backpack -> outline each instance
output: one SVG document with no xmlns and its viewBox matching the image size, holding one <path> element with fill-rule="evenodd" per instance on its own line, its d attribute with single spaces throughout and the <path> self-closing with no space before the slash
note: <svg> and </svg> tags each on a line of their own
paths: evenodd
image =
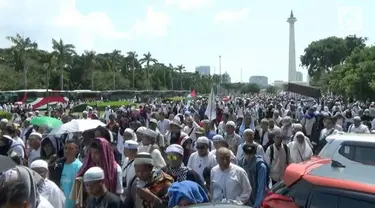
<svg viewBox="0 0 375 208">
<path fill-rule="evenodd" d="M 288 166 L 289 162 L 289 149 L 287 145 L 286 144 L 282 144 L 283 147 L 285 151 L 286 155 L 286 163 Z M 270 164 L 271 166 L 273 161 L 274 155 L 274 145 L 271 145 L 270 148 Z"/>
</svg>

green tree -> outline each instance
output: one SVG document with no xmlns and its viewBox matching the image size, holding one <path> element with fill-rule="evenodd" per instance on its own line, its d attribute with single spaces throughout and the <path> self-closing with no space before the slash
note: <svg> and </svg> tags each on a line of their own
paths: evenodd
<svg viewBox="0 0 375 208">
<path fill-rule="evenodd" d="M 150 52 L 146 53 L 148 54 L 143 54 L 143 58 L 138 61 L 142 64 L 146 64 L 147 78 L 148 84 L 147 88 L 148 90 L 151 85 L 149 74 L 150 68 L 150 64 L 153 63 L 153 64 L 157 63 L 157 60 L 153 58 Z"/>
<path fill-rule="evenodd" d="M 270 94 L 275 94 L 277 92 L 277 88 L 274 86 L 271 85 L 267 87 L 266 92 Z"/>
<path fill-rule="evenodd" d="M 301 62 L 301 66 L 307 68 L 309 76 L 314 80 L 319 80 L 322 75 L 331 71 L 333 67 L 342 63 L 351 53 L 354 49 L 359 48 L 364 48 L 367 38 L 363 38 L 354 36 L 349 36 L 345 38 L 334 37 L 330 37 L 313 42 L 309 44 L 307 48 L 305 48 L 304 53 L 300 58 Z"/>
<path fill-rule="evenodd" d="M 257 84 L 251 83 L 249 84 L 248 84 L 244 86 L 243 87 L 241 91 L 241 93 L 248 93 L 255 94 L 260 92 L 260 88 Z"/>
<path fill-rule="evenodd" d="M 63 90 L 64 88 L 64 70 L 66 69 L 66 65 L 70 63 L 71 61 L 71 56 L 77 53 L 75 51 L 75 46 L 71 44 L 65 44 L 61 38 L 58 42 L 54 39 L 52 39 L 52 48 L 57 58 L 58 64 L 61 74 L 61 78 L 60 82 L 61 86 L 60 89 Z"/>
</svg>

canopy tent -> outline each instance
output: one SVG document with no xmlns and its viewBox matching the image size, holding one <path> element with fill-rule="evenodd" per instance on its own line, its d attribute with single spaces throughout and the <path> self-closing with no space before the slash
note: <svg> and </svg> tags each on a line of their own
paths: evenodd
<svg viewBox="0 0 375 208">
<path fill-rule="evenodd" d="M 285 84 L 285 91 L 287 91 L 310 97 L 318 99 L 322 96 L 320 88 L 308 86 L 303 85 L 299 84 L 292 83 L 289 83 Z"/>
</svg>

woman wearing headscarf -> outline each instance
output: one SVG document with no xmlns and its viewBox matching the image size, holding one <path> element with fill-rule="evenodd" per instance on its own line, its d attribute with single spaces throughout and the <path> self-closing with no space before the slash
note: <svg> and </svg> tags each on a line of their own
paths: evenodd
<svg viewBox="0 0 375 208">
<path fill-rule="evenodd" d="M 103 169 L 105 173 L 106 177 L 104 181 L 106 186 L 109 191 L 115 194 L 123 194 L 122 183 L 122 172 L 121 168 L 114 158 L 113 151 L 109 143 L 106 139 L 102 138 L 95 138 L 92 142 L 90 148 L 89 153 L 80 169 L 77 174 L 77 177 L 82 177 L 87 170 L 92 167 L 97 166 Z"/>
<path fill-rule="evenodd" d="M 290 152 L 290 156 L 292 164 L 293 163 L 298 163 L 306 161 L 310 159 L 313 155 L 312 146 L 308 138 L 302 133 L 304 132 L 297 132 L 294 138 L 292 143 L 291 141 L 288 145 Z"/>
<path fill-rule="evenodd" d="M 188 162 L 188 160 L 191 154 L 194 152 L 193 147 L 193 141 L 190 136 L 186 135 L 181 141 L 181 145 L 183 148 L 184 149 L 183 160 L 184 165 L 186 166 Z"/>
<path fill-rule="evenodd" d="M 168 190 L 169 199 L 168 203 L 168 207 L 173 208 L 171 207 L 179 206 L 181 207 L 193 205 L 207 202 L 209 201 L 208 197 L 205 191 L 201 186 L 194 182 L 190 181 L 184 181 L 180 182 L 174 182 Z"/>
<path fill-rule="evenodd" d="M 290 141 L 290 137 L 291 137 L 293 133 L 292 126 L 292 121 L 291 117 L 287 116 L 283 118 L 281 122 L 282 123 L 281 130 L 280 128 L 283 139 L 283 143 L 285 144 L 288 144 Z"/>
<path fill-rule="evenodd" d="M 28 168 L 24 166 L 16 166 L 16 167 L 5 172 L 0 176 L 0 184 L 1 192 L 10 192 L 15 191 L 11 189 L 9 190 L 6 189 L 18 183 L 20 187 L 22 183 L 23 191 L 26 191 L 27 200 L 23 201 L 15 202 L 9 202 L 10 199 L 5 199 L 6 203 L 18 203 L 23 204 L 23 207 L 36 208 L 54 208 L 49 201 L 40 195 L 41 188 L 43 187 L 44 180 L 39 174 Z M 1 197 L 4 197 L 5 193 L 1 193 Z M 0 204 L 1 207 L 5 205 Z"/>
<path fill-rule="evenodd" d="M 24 148 L 21 143 L 19 143 L 14 140 L 8 135 L 4 135 L 0 137 L 0 155 L 8 156 L 9 155 L 13 152 L 17 154 L 19 157 L 24 158 L 25 155 Z"/>
<path fill-rule="evenodd" d="M 117 140 L 113 134 L 114 133 L 110 131 L 104 127 L 100 126 L 98 126 L 95 130 L 95 137 L 98 138 L 103 138 L 107 140 L 109 142 L 113 152 L 115 159 L 118 164 L 122 164 L 122 148 L 119 150 L 118 151 L 117 144 Z"/>
</svg>

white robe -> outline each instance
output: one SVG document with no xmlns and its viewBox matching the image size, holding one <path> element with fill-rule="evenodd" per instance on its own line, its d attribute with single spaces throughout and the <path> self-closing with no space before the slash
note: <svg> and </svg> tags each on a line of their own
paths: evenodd
<svg viewBox="0 0 375 208">
<path fill-rule="evenodd" d="M 252 188 L 249 181 L 246 171 L 242 168 L 234 164 L 230 164 L 229 169 L 222 171 L 218 165 L 214 167 L 211 171 L 211 186 L 213 198 L 214 202 L 220 202 L 224 199 L 231 200 L 235 200 L 238 202 L 245 203 L 248 201 L 251 194 Z"/>
<path fill-rule="evenodd" d="M 203 174 L 203 170 L 207 167 L 213 167 L 217 165 L 216 156 L 213 154 L 212 153 L 208 153 L 208 155 L 204 157 L 200 157 L 198 154 L 198 152 L 195 152 L 190 155 L 187 166 L 197 172 L 197 173 L 201 178 L 204 182 Z"/>
<path fill-rule="evenodd" d="M 288 145 L 290 153 L 290 159 L 291 159 L 290 163 L 300 163 L 310 159 L 313 155 L 313 152 L 310 146 L 306 140 L 302 143 L 304 144 L 301 144 L 297 141 L 290 142 Z"/>
<path fill-rule="evenodd" d="M 65 203 L 66 199 L 64 194 L 60 188 L 53 182 L 47 179 L 45 179 L 44 183 L 45 183 L 40 194 L 46 199 L 47 199 L 54 208 L 65 208 Z"/>
</svg>

